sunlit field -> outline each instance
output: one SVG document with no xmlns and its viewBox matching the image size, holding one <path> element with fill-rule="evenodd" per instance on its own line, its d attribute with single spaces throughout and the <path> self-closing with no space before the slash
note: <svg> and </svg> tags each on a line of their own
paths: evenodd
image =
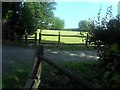
<svg viewBox="0 0 120 90">
<path fill-rule="evenodd" d="M 85 43 L 85 38 L 77 37 L 63 37 L 61 36 L 60 38 L 60 42 L 66 44 L 81 44 Z M 81 33 L 78 31 L 62 31 L 61 29 L 60 34 L 61 35 L 71 35 L 82 36 L 84 35 L 85 37 L 87 34 L 87 32 L 81 32 Z M 42 38 L 42 42 L 58 42 L 58 36 L 45 36 L 41 35 L 43 36 L 40 38 Z M 42 30 L 41 34 L 45 34 L 58 35 L 59 31 L 60 30 Z M 37 39 L 39 39 L 39 30 L 37 33 Z M 33 34 L 32 36 L 34 36 Z"/>
</svg>

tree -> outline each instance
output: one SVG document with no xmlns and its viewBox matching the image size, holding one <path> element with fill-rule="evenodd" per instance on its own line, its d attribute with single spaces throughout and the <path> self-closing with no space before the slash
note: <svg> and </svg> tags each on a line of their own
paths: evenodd
<svg viewBox="0 0 120 90">
<path fill-rule="evenodd" d="M 62 20 L 58 17 L 53 17 L 52 23 L 51 24 L 50 29 L 59 30 L 65 29 L 64 28 L 64 20 Z"/>
<path fill-rule="evenodd" d="M 56 3 L 54 2 L 40 2 L 38 3 L 34 3 L 34 10 L 35 16 L 34 16 L 36 20 L 37 27 L 41 29 L 45 29 L 48 28 L 48 27 L 52 20 L 54 16 L 53 10 L 57 9 L 55 7 Z"/>
<path fill-rule="evenodd" d="M 26 1 L 23 5 L 23 9 L 22 12 L 19 26 L 23 26 L 23 27 L 25 31 L 23 32 L 27 32 L 29 34 L 33 34 L 37 29 L 36 22 L 34 16 L 34 9 L 33 11 L 34 6 L 33 3 L 26 3 Z"/>
<path fill-rule="evenodd" d="M 18 28 L 18 24 L 20 19 L 20 14 L 21 16 L 20 12 L 22 7 L 21 6 L 21 2 L 3 2 L 2 5 L 3 10 L 2 8 L 3 12 L 2 10 L 3 14 L 2 13 L 3 18 L 2 16 L 3 22 L 5 19 L 5 23 L 4 21 L 3 25 L 5 28 L 7 24 L 7 27 L 10 27 L 8 28 L 5 29 L 5 31 L 3 27 L 3 33 L 4 31 L 3 35 L 4 33 L 3 37 L 4 35 L 8 38 L 5 39 L 15 40 L 15 33 Z"/>
<path fill-rule="evenodd" d="M 89 29 L 89 21 L 85 20 L 81 20 L 78 24 L 78 29 L 79 27 L 80 31 L 88 31 Z"/>
<path fill-rule="evenodd" d="M 34 31 L 38 29 L 36 28 L 40 28 L 42 31 L 42 29 L 46 29 L 48 26 L 50 22 L 51 24 L 51 20 L 54 16 L 53 10 L 55 10 L 55 7 L 56 3 L 54 2 L 33 2 L 29 3 L 24 3 L 24 8 L 23 17 L 24 21 L 23 19 L 24 23 L 25 28 L 26 26 L 26 32 L 27 30 L 28 34 L 33 34 L 31 33 L 36 32 Z"/>
<path fill-rule="evenodd" d="M 29 34 L 35 33 L 34 32 L 38 29 L 36 28 L 44 29 L 42 28 L 47 28 L 49 24 L 54 16 L 53 10 L 55 10 L 55 6 L 54 8 L 55 4 L 56 6 L 55 2 L 6 2 L 2 3 L 3 7 L 2 7 L 3 12 L 2 17 L 3 15 L 3 20 L 5 19 L 7 24 L 9 21 L 9 25 L 11 28 L 12 33 L 14 34 L 16 33 L 18 35 L 19 39 L 27 32 Z M 12 36 L 14 35 L 8 34 Z M 6 35 L 8 35 L 7 32 Z"/>
</svg>

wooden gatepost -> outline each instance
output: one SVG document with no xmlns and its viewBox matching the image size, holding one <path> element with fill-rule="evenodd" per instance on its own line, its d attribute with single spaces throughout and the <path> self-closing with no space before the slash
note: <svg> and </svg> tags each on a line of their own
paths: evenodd
<svg viewBox="0 0 120 90">
<path fill-rule="evenodd" d="M 35 54 L 33 60 L 34 58 L 33 62 L 34 60 L 33 68 L 32 66 L 32 71 L 30 73 L 28 77 L 28 79 L 24 87 L 24 90 L 29 89 L 29 90 L 36 89 L 38 88 L 40 83 L 41 83 L 41 75 L 42 65 L 42 61 L 41 56 L 45 55 L 44 54 L 43 50 L 44 52 L 43 47 L 44 46 L 38 46 L 36 49 Z"/>
<path fill-rule="evenodd" d="M 41 43 L 41 31 L 39 34 L 39 46 Z"/>
<path fill-rule="evenodd" d="M 57 46 L 59 49 L 60 45 L 60 30 L 58 33 L 58 42 Z"/>
<path fill-rule="evenodd" d="M 34 45 L 37 45 L 37 33 L 35 33 L 35 40 L 34 38 L 35 42 L 34 40 Z"/>
<path fill-rule="evenodd" d="M 88 37 L 89 37 L 87 32 L 86 43 L 85 42 L 86 47 L 88 47 Z"/>
</svg>

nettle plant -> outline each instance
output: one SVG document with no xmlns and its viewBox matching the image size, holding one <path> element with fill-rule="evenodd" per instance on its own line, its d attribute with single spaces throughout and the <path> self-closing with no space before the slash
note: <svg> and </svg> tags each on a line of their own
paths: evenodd
<svg viewBox="0 0 120 90">
<path fill-rule="evenodd" d="M 112 6 L 108 7 L 108 8 L 106 12 L 106 16 L 105 17 L 101 17 L 100 15 L 101 11 L 101 8 L 98 14 L 98 20 L 90 20 L 90 28 L 89 35 L 90 35 L 89 39 L 90 43 L 95 45 L 96 50 L 97 49 L 99 57 L 100 65 L 102 72 L 102 82 L 103 88 L 109 88 L 113 89 L 114 87 L 116 88 L 120 88 L 120 15 L 118 15 L 115 17 L 113 17 L 111 10 L 112 12 Z"/>
</svg>

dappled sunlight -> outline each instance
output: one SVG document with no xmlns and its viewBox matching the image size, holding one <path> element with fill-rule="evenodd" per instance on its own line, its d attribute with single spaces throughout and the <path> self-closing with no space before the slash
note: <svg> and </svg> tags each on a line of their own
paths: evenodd
<svg viewBox="0 0 120 90">
<path fill-rule="evenodd" d="M 84 53 L 80 53 L 80 57 L 85 57 L 87 55 Z"/>
<path fill-rule="evenodd" d="M 56 50 L 45 49 L 45 57 L 51 60 L 56 61 L 83 61 L 94 60 L 98 60 L 98 58 L 99 58 L 95 52 L 96 51 L 80 51 L 82 50 L 78 51 L 70 51 L 58 50 L 60 51 Z"/>
<path fill-rule="evenodd" d="M 55 52 L 51 52 L 54 54 L 58 54 L 58 52 L 54 51 Z"/>
<path fill-rule="evenodd" d="M 76 54 L 65 51 L 64 53 L 67 55 L 67 54 L 71 56 L 78 56 Z"/>
<path fill-rule="evenodd" d="M 69 44 L 74 44 L 72 43 L 77 44 L 83 44 L 86 42 L 84 41 L 82 40 L 86 38 L 82 37 L 81 38 L 82 34 L 85 36 L 87 36 L 87 32 L 80 32 L 82 33 L 81 35 L 79 31 L 60 31 L 60 36 L 61 34 L 60 38 L 60 42 L 62 43 Z M 41 34 L 42 34 L 41 39 L 42 37 L 42 42 L 49 42 L 47 41 L 52 42 L 58 42 L 58 36 L 54 36 L 55 35 L 58 35 L 58 31 L 60 30 L 53 30 L 55 31 L 49 30 L 43 30 Z M 70 35 L 77 36 L 81 36 L 79 37 L 70 37 Z M 37 39 L 39 39 L 39 35 L 37 35 Z M 49 36 L 46 36 L 45 37 L 45 33 L 47 35 Z M 52 36 L 50 36 L 48 35 L 54 35 Z M 63 36 L 61 35 L 65 35 L 65 37 Z"/>
<path fill-rule="evenodd" d="M 47 51 L 51 51 L 52 53 L 52 50 L 48 49 L 47 50 Z"/>
<path fill-rule="evenodd" d="M 89 59 L 90 58 L 97 59 L 98 61 L 99 57 L 97 55 L 96 57 L 94 56 L 88 55 L 87 58 Z"/>
<path fill-rule="evenodd" d="M 71 54 L 73 53 L 69 54 L 72 56 L 76 56 L 76 54 Z"/>
<path fill-rule="evenodd" d="M 10 63 L 15 63 L 15 61 L 11 60 Z"/>
</svg>

